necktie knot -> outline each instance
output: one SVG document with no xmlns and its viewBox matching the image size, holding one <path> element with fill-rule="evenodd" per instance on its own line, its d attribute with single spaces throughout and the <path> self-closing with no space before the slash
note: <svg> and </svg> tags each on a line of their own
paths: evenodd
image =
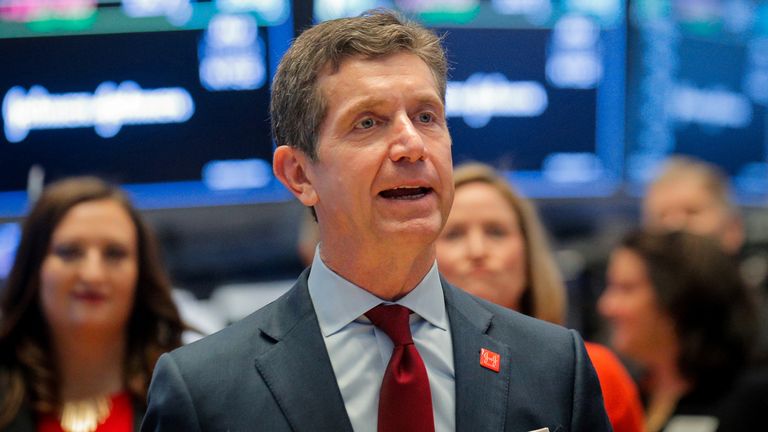
<svg viewBox="0 0 768 432">
<path fill-rule="evenodd" d="M 409 316 L 411 312 L 408 308 L 400 305 L 389 305 L 381 304 L 369 310 L 365 315 L 371 320 L 374 325 L 384 331 L 392 341 L 395 346 L 399 346 L 413 344 L 409 321 Z"/>
</svg>

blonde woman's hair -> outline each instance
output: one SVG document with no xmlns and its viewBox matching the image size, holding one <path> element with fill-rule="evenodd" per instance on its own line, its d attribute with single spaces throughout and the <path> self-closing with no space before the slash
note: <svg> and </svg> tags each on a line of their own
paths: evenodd
<svg viewBox="0 0 768 432">
<path fill-rule="evenodd" d="M 566 289 L 559 269 L 554 260 L 545 231 L 533 203 L 520 194 L 496 171 L 488 165 L 472 162 L 457 167 L 454 172 L 454 181 L 456 190 L 467 184 L 480 183 L 490 185 L 502 195 L 517 216 L 524 239 L 526 259 L 526 286 L 520 304 L 521 312 L 536 318 L 562 325 L 565 321 L 566 305 Z"/>
</svg>

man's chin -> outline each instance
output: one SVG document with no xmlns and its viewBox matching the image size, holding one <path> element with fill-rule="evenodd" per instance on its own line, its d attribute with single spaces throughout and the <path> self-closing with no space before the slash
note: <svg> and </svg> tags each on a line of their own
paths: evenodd
<svg viewBox="0 0 768 432">
<path fill-rule="evenodd" d="M 397 220 L 389 221 L 383 224 L 382 229 L 388 238 L 394 239 L 399 238 L 403 240 L 408 240 L 416 242 L 422 242 L 425 244 L 434 243 L 441 232 L 442 224 L 439 217 L 431 216 L 430 217 L 407 219 L 409 220 Z"/>
</svg>

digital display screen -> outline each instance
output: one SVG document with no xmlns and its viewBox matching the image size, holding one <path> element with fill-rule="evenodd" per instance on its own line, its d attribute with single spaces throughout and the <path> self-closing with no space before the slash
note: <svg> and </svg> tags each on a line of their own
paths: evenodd
<svg viewBox="0 0 768 432">
<path fill-rule="evenodd" d="M 359 14 L 362 8 L 378 6 L 392 7 L 430 27 L 442 35 L 450 66 L 446 100 L 446 111 L 452 139 L 454 164 L 470 161 L 485 162 L 504 172 L 523 193 L 531 197 L 594 197 L 611 195 L 620 187 L 623 170 L 625 46 L 624 6 L 622 1 L 586 2 L 552 1 L 467 1 L 451 2 L 429 1 L 320 1 L 315 1 L 315 21 Z"/>
<path fill-rule="evenodd" d="M 19 224 L 15 223 L 0 223 L 0 281 L 7 278 L 7 277 L 10 272 L 21 235 L 21 228 Z"/>
<path fill-rule="evenodd" d="M 94 7 L 90 21 L 77 30 L 29 31 L 30 23 L 1 24 L 19 28 L 18 34 L 0 32 L 0 56 L 7 67 L 0 68 L 0 167 L 0 216 L 16 216 L 24 213 L 31 172 L 49 181 L 73 175 L 97 175 L 122 184 L 135 198 L 140 208 L 179 207 L 279 200 L 289 196 L 271 174 L 272 143 L 269 120 L 270 81 L 279 60 L 294 34 L 289 1 L 260 2 L 272 6 L 260 10 L 248 9 L 247 2 L 188 3 L 187 15 L 180 18 L 147 16 L 168 10 L 140 12 L 140 2 L 125 2 L 120 7 Z M 0 19 L 31 19 L 14 15 L 0 9 Z"/>
<path fill-rule="evenodd" d="M 742 204 L 763 203 L 768 196 L 768 2 L 714 2 L 698 0 L 663 2 L 646 0 L 634 2 L 630 17 L 630 61 L 628 95 L 627 180 L 639 192 L 658 170 L 665 157 L 671 154 L 687 154 L 719 165 L 731 177 L 737 198 Z"/>
</svg>

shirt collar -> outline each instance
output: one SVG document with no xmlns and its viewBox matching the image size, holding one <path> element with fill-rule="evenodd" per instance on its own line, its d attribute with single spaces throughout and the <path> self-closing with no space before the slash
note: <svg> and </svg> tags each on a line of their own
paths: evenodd
<svg viewBox="0 0 768 432">
<path fill-rule="evenodd" d="M 362 288 L 348 281 L 327 267 L 320 257 L 320 245 L 317 246 L 308 280 L 308 287 L 322 333 L 327 337 L 337 332 L 372 308 L 382 303 L 388 304 L 392 303 L 381 299 Z M 449 329 L 442 287 L 436 263 L 434 263 L 418 285 L 410 293 L 393 303 L 403 305 L 423 318 L 431 324 L 445 331 Z"/>
</svg>

